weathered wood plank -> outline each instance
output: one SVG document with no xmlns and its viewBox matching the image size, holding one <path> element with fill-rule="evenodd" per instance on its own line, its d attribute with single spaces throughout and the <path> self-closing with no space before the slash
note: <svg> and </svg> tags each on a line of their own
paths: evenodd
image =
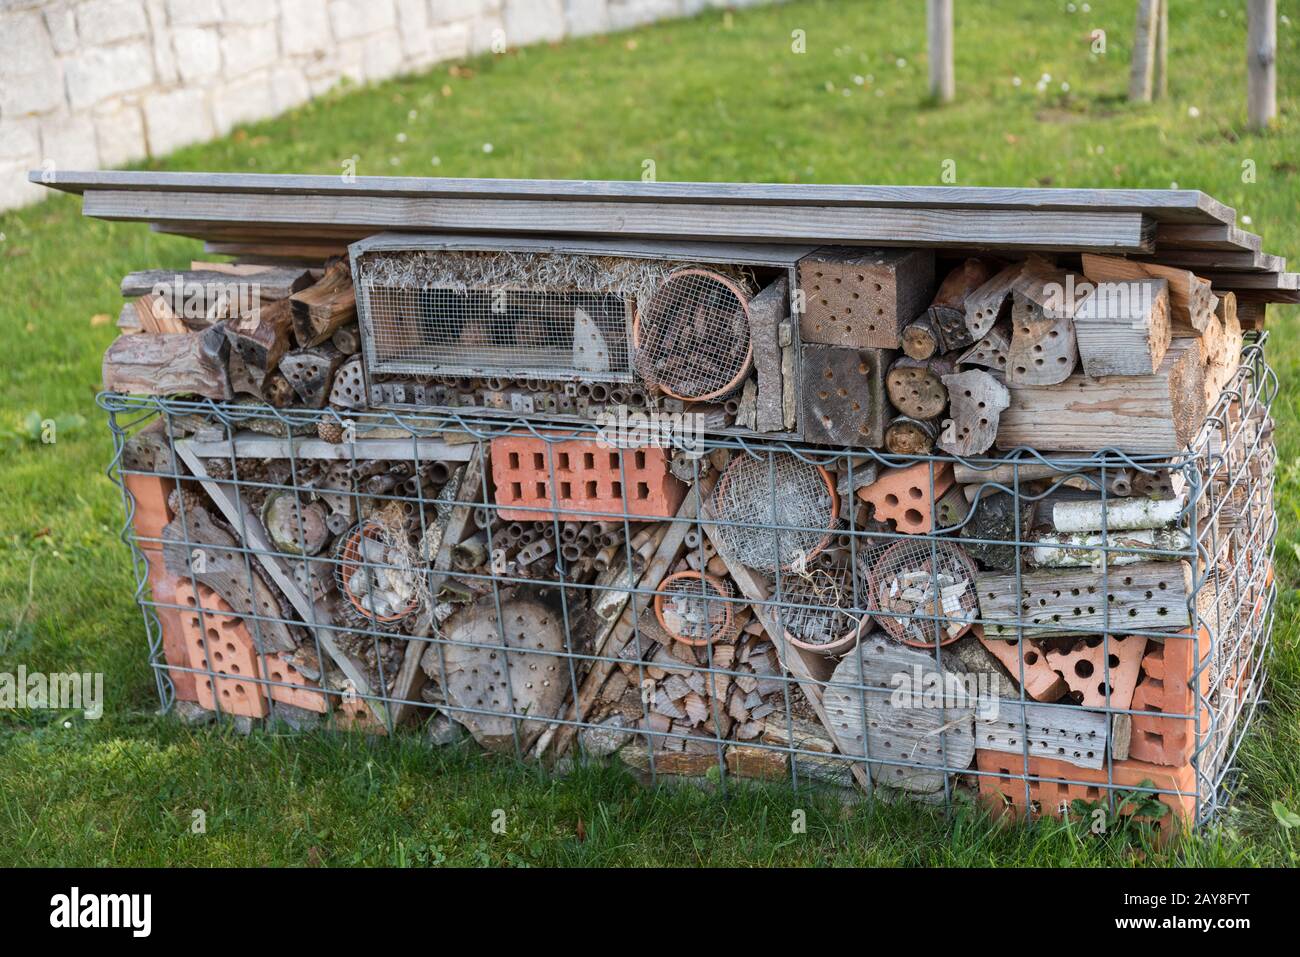
<svg viewBox="0 0 1300 957">
<path fill-rule="evenodd" d="M 1190 568 L 1186 562 L 1147 562 L 1111 569 L 1104 587 L 1100 573 L 1093 568 L 1022 571 L 1018 587 L 1015 573 L 978 573 L 976 587 L 986 637 L 1017 635 L 1016 624 L 1022 622 L 1025 637 L 1090 634 L 1103 632 L 1126 633 L 1135 630 L 1176 629 L 1190 624 L 1187 600 L 1190 589 Z"/>
</svg>

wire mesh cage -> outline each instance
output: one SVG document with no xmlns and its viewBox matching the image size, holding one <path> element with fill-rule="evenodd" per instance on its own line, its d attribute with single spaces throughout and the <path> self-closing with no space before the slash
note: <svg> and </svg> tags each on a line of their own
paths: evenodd
<svg viewBox="0 0 1300 957">
<path fill-rule="evenodd" d="M 1178 455 L 1128 455 L 1107 450 L 1046 457 L 1024 448 L 990 459 L 842 451 L 710 434 L 674 474 L 687 489 L 665 516 L 638 514 L 627 454 L 610 456 L 596 429 L 553 431 L 464 411 L 420 415 L 100 395 L 113 431 L 139 596 L 163 705 L 242 721 L 281 720 L 302 728 L 326 721 L 382 734 L 423 723 L 433 738 L 457 724 L 483 747 L 551 763 L 572 754 L 616 758 L 639 774 L 788 780 L 950 805 L 964 794 L 1023 818 L 1060 814 L 1076 801 L 1101 805 L 1118 821 L 1134 808 L 1162 833 L 1211 819 L 1233 790 L 1237 752 L 1263 694 L 1273 622 L 1274 462 L 1270 408 L 1278 383 L 1255 341 L 1192 444 Z M 529 518 L 502 518 L 491 460 L 495 441 L 524 435 L 553 463 L 560 444 L 585 440 L 621 496 L 594 512 L 568 518 L 552 481 Z M 901 473 L 921 466 L 920 494 L 892 519 L 887 496 Z M 1147 527 L 1113 527 L 1139 500 Z M 666 475 L 674 455 L 655 458 Z"/>
</svg>

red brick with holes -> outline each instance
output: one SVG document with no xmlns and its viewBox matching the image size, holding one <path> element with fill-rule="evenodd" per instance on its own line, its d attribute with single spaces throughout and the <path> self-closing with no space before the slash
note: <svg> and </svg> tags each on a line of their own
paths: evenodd
<svg viewBox="0 0 1300 957">
<path fill-rule="evenodd" d="M 951 463 L 919 462 L 912 466 L 885 470 L 874 483 L 858 490 L 859 499 L 872 504 L 875 517 L 879 521 L 894 520 L 899 532 L 911 534 L 929 533 L 933 528 L 933 503 L 942 497 L 955 482 Z M 931 465 L 933 465 L 933 484 L 931 480 Z"/>
<path fill-rule="evenodd" d="M 981 801 L 994 810 L 1019 818 L 1026 812 L 1026 778 L 1033 812 L 1057 818 L 1074 813 L 1071 804 L 1075 799 L 1108 807 L 1112 780 L 1117 806 L 1126 791 L 1141 787 L 1167 792 L 1152 795 L 1170 810 L 1154 821 L 1163 840 L 1190 826 L 1195 813 L 1196 799 L 1195 775 L 1191 767 L 1169 768 L 1131 759 L 1112 763 L 1110 779 L 1106 768 L 1086 769 L 1054 759 L 1024 756 L 977 748 L 976 763 Z M 1120 808 L 1121 813 L 1132 814 L 1132 808 Z"/>
<path fill-rule="evenodd" d="M 495 496 L 501 519 L 526 521 L 549 520 L 557 509 L 561 521 L 590 519 L 591 513 L 624 513 L 641 518 L 668 518 L 676 514 L 687 488 L 668 471 L 669 457 L 664 448 L 616 449 L 588 440 L 547 441 L 533 436 L 509 435 L 491 440 L 491 462 Z"/>
</svg>

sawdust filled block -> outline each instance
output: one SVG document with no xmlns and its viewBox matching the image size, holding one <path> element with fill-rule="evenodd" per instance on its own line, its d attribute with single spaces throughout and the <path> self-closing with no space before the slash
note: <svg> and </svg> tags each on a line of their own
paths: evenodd
<svg viewBox="0 0 1300 957">
<path fill-rule="evenodd" d="M 871 448 L 882 447 L 891 408 L 885 395 L 884 375 L 893 355 L 888 350 L 874 348 L 858 349 L 810 344 L 802 347 L 804 422 L 804 436 L 807 441 L 844 446 Z"/>
<path fill-rule="evenodd" d="M 856 347 L 900 348 L 902 328 L 927 309 L 934 286 L 934 254 L 928 250 L 866 249 L 822 247 L 799 262 L 800 287 L 804 295 L 804 309 L 799 323 L 802 342 Z"/>
</svg>

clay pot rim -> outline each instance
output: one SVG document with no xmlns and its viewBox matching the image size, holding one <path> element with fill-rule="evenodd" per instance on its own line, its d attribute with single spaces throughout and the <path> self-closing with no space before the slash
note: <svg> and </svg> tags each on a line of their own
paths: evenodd
<svg viewBox="0 0 1300 957">
<path fill-rule="evenodd" d="M 661 383 L 656 383 L 655 387 L 671 397 L 684 401 L 704 401 L 718 398 L 735 390 L 753 368 L 753 338 L 751 333 L 745 356 L 736 375 L 720 389 L 698 396 L 683 395 L 669 389 Z M 727 277 L 711 270 L 696 268 L 688 268 L 672 271 L 659 288 L 678 277 L 693 275 L 705 276 L 724 285 L 735 295 L 743 310 L 747 326 L 750 320 L 750 297 L 734 282 Z M 639 310 L 634 307 L 632 331 L 632 343 L 634 348 L 639 349 L 640 345 L 641 315 Z"/>
<path fill-rule="evenodd" d="M 367 534 L 378 527 L 368 522 L 362 522 L 350 532 L 345 542 L 341 557 L 343 574 L 342 591 L 355 609 L 367 619 L 380 622 L 389 623 L 399 621 L 407 617 L 417 608 L 419 601 L 418 597 L 412 598 L 406 609 L 392 616 L 381 616 L 369 611 L 352 593 L 346 583 L 352 571 L 364 564 L 358 554 L 359 548 L 358 543 L 360 535 Z"/>
<path fill-rule="evenodd" d="M 735 614 L 730 602 L 722 603 L 726 616 L 724 627 L 719 628 L 713 637 L 695 639 L 677 635 L 667 625 L 663 616 L 664 603 L 668 595 L 662 590 L 665 585 L 677 580 L 696 580 L 703 581 L 711 585 L 721 598 L 730 598 L 729 590 L 723 580 L 710 574 L 693 570 L 687 570 L 671 574 L 661 581 L 655 594 L 653 604 L 656 620 L 665 633 L 674 640 L 693 647 L 704 647 L 731 638 L 735 629 Z"/>
</svg>

